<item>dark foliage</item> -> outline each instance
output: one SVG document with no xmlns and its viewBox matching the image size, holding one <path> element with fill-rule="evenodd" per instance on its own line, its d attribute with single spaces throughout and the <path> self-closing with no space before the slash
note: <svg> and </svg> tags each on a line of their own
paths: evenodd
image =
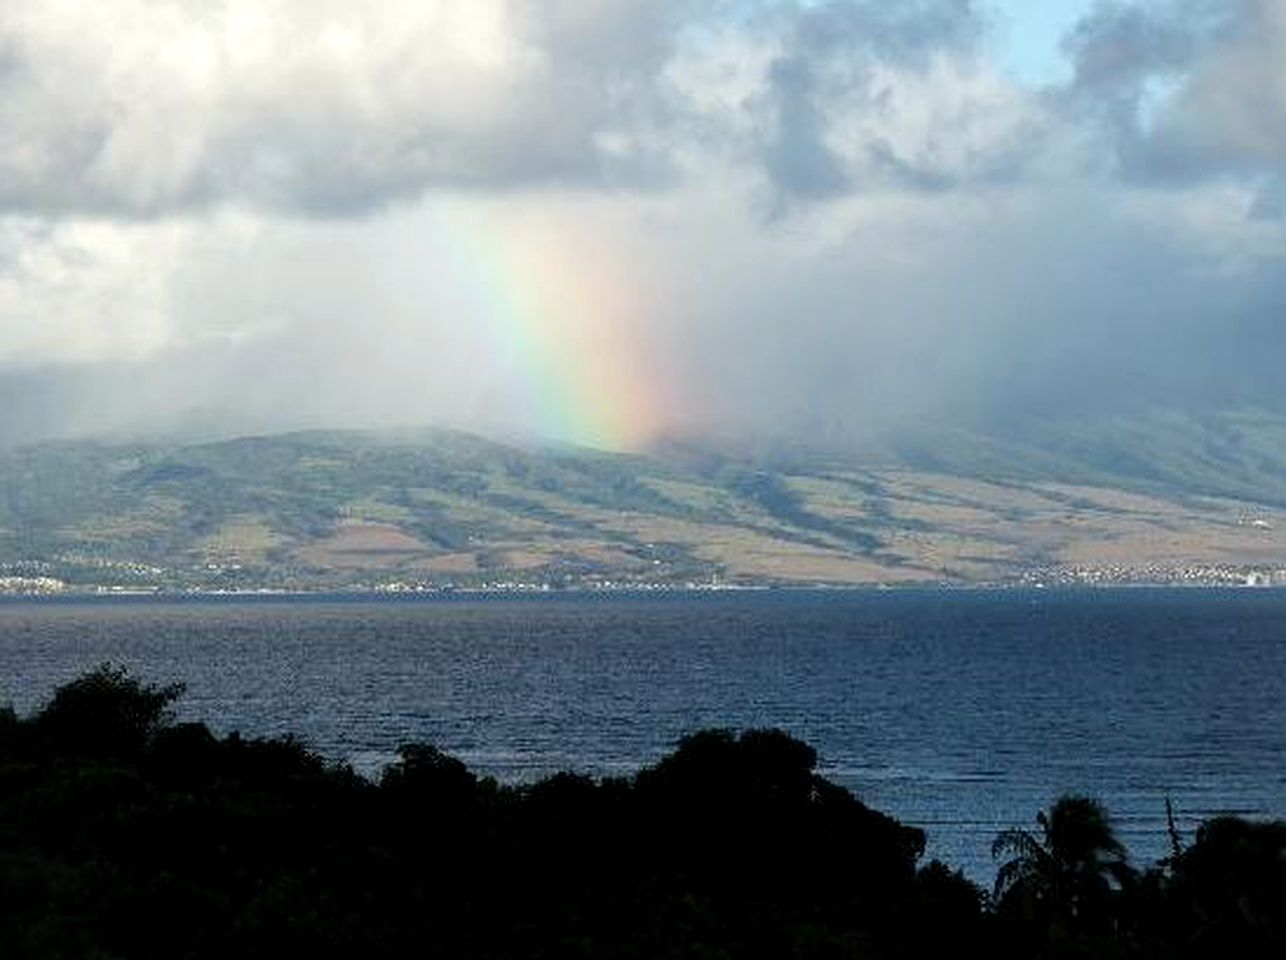
<svg viewBox="0 0 1286 960">
<path fill-rule="evenodd" d="M 1171 922 L 1182 935 L 1185 957 L 1286 957 L 1286 822 L 1252 823 L 1235 817 L 1218 817 L 1200 826 L 1194 843 L 1174 860 L 1171 879 Z"/>
<path fill-rule="evenodd" d="M 456 759 L 426 745 L 408 743 L 376 784 L 325 761 L 294 739 L 217 738 L 203 724 L 173 723 L 168 710 L 179 688 L 144 685 L 118 669 L 103 667 L 59 689 L 47 705 L 28 719 L 0 709 L 0 956 L 7 958 L 439 957 L 500 958 L 853 958 L 965 956 L 1275 956 L 1283 953 L 1286 826 L 1219 819 L 1205 825 L 1191 846 L 1140 878 L 1128 872 L 1103 810 L 1084 798 L 1064 798 L 1041 820 L 1042 832 L 1000 846 L 1033 863 L 1004 870 L 999 910 L 991 911 L 981 890 L 940 862 L 918 867 L 924 834 L 871 809 L 815 772 L 815 751 L 779 731 L 705 731 L 683 739 L 672 754 L 631 778 L 597 780 L 564 773 L 520 789 L 478 778 Z"/>
<path fill-rule="evenodd" d="M 916 872 L 924 835 L 866 807 L 814 773 L 814 750 L 778 731 L 704 732 L 683 740 L 673 754 L 631 779 L 594 780 L 565 773 L 524 788 L 502 787 L 428 745 L 407 744 L 376 785 L 322 760 L 296 741 L 216 737 L 204 725 L 172 722 L 168 708 L 180 690 L 143 684 L 118 669 L 103 667 L 63 687 L 30 719 L 0 710 L 0 955 L 7 957 L 608 957 L 910 957 L 945 944 L 980 942 L 983 920 L 977 888 L 938 865 Z M 934 925 L 917 922 L 933 910 Z"/>
<path fill-rule="evenodd" d="M 993 845 L 994 857 L 1010 857 L 998 868 L 994 895 L 1001 912 L 1020 915 L 1025 923 L 1054 928 L 1061 934 L 1109 930 L 1112 923 L 1113 893 L 1129 885 L 1132 880 L 1124 846 L 1117 839 L 1106 811 L 1092 798 L 1069 794 L 1058 799 L 1048 811 L 1037 814 L 1039 834 L 1020 829 L 1003 830 Z"/>
<path fill-rule="evenodd" d="M 31 732 L 46 753 L 88 756 L 123 756 L 140 754 L 168 716 L 168 708 L 182 692 L 182 685 L 159 687 L 144 684 L 129 676 L 124 669 L 105 664 L 58 689 L 51 700 L 34 718 Z"/>
<path fill-rule="evenodd" d="M 1286 822 L 1256 823 L 1233 817 L 1217 817 L 1200 826 L 1194 842 L 1186 849 L 1169 816 L 1173 855 L 1142 874 L 1130 867 L 1105 810 L 1090 798 L 1072 795 L 1059 798 L 1047 813 L 1038 814 L 1039 834 L 1023 830 L 1003 831 L 992 851 L 1002 860 L 995 885 L 997 954 L 1016 957 L 1173 958 L 1212 960 L 1219 958 L 1286 958 Z"/>
</svg>

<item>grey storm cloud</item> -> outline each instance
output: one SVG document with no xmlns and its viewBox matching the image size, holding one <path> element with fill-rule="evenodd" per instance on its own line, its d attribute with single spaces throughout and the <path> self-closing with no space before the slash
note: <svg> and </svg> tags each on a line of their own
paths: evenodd
<svg viewBox="0 0 1286 960">
<path fill-rule="evenodd" d="M 960 185 L 1011 181 L 1040 164 L 1045 121 L 1038 98 L 1013 89 L 986 65 L 987 13 L 979 4 L 948 0 L 900 4 L 828 2 L 790 9 L 789 15 L 767 22 L 780 45 L 763 82 L 768 93 L 760 102 L 768 121 L 760 125 L 757 157 L 781 207 L 791 202 L 892 189 L 938 191 Z"/>
<path fill-rule="evenodd" d="M 1066 38 L 1064 45 L 1076 68 L 1073 84 L 1055 94 L 1071 123 L 1081 122 L 1096 130 L 1104 156 L 1110 157 L 1114 173 L 1130 181 L 1162 185 L 1230 176 L 1249 177 L 1279 175 L 1286 167 L 1286 138 L 1280 134 L 1286 119 L 1286 93 L 1281 66 L 1286 45 L 1286 5 L 1276 0 L 1175 0 L 1165 3 L 1141 5 L 1110 3 L 1099 6 Z"/>
<path fill-rule="evenodd" d="M 820 197 L 838 194 L 845 190 L 848 180 L 840 162 L 823 141 L 824 121 L 812 100 L 813 80 L 806 59 L 781 59 L 773 64 L 769 79 L 772 98 L 776 100 L 777 128 L 773 137 L 765 146 L 763 162 L 768 176 L 777 188 L 787 194 Z"/>
<path fill-rule="evenodd" d="M 1045 87 L 1024 85 L 998 63 L 989 5 L 956 0 L 787 2 L 450 0 L 353 4 L 339 0 L 73 3 L 68 0 L 12 0 L 0 5 L 0 397 L 12 414 L 0 431 L 13 441 L 56 432 L 163 429 L 216 421 L 239 428 L 430 421 L 498 430 L 527 425 L 507 361 L 488 363 L 487 309 L 521 310 L 517 274 L 612 315 L 626 353 L 648 359 L 657 390 L 677 400 L 672 428 L 806 429 L 836 437 L 899 417 L 1099 409 L 1154 403 L 1283 403 L 1278 360 L 1286 351 L 1280 306 L 1286 297 L 1286 4 L 1278 0 L 1177 0 L 1099 4 L 1064 38 L 1071 79 Z"/>
<path fill-rule="evenodd" d="M 817 51 L 862 49 L 896 62 L 920 65 L 935 51 L 946 49 L 960 50 L 973 46 L 982 36 L 985 24 L 977 4 L 966 0 L 910 0 L 900 3 L 828 1 L 791 10 L 796 36 L 804 47 Z"/>
<path fill-rule="evenodd" d="M 1286 48 L 1286 5 L 1277 0 L 1245 0 L 1236 6 L 1238 15 L 1227 24 L 1191 71 L 1177 97 L 1173 113 L 1162 130 L 1162 135 L 1202 159 L 1211 171 L 1224 169 L 1286 173 L 1286 73 L 1283 69 L 1283 52 Z"/>
<path fill-rule="evenodd" d="M 1165 17 L 1150 9 L 1119 5 L 1105 5 L 1083 20 L 1063 43 L 1074 65 L 1074 82 L 1061 96 L 1076 118 L 1100 126 L 1108 156 L 1119 172 L 1136 175 L 1155 173 L 1163 165 L 1174 166 L 1175 157 L 1168 164 L 1145 125 L 1149 96 L 1155 96 L 1155 84 L 1180 78 L 1196 55 L 1197 45 L 1192 19 L 1176 16 Z"/>
<path fill-rule="evenodd" d="M 1050 174 L 1174 186 L 1222 177 L 1273 178 L 1286 169 L 1286 73 L 1286 5 L 1279 0 L 1162 0 L 1140 3 L 1102 2 L 1069 31 L 1062 44 L 1074 72 L 1065 86 L 1038 91 L 1007 91 L 986 68 L 986 11 L 977 4 L 937 2 L 902 4 L 821 3 L 795 12 L 787 27 L 776 25 L 784 45 L 768 76 L 766 110 L 777 119 L 763 143 L 762 160 L 772 184 L 786 196 L 815 197 L 887 186 L 931 191 L 1009 181 L 1043 181 Z M 914 126 L 927 101 L 932 114 L 928 124 Z"/>
<path fill-rule="evenodd" d="M 870 171 L 840 156 L 826 141 L 836 114 L 879 112 L 884 94 L 872 80 L 872 70 L 880 64 L 923 72 L 934 53 L 968 51 L 982 33 L 982 20 L 968 0 L 919 0 L 902 4 L 828 2 L 790 11 L 785 23 L 775 20 L 772 25 L 786 43 L 767 71 L 764 105 L 774 122 L 761 150 L 762 163 L 767 177 L 783 199 L 816 199 L 842 194 L 870 176 Z M 885 139 L 875 136 L 866 144 L 865 159 L 897 180 L 921 185 L 941 179 L 932 172 L 925 173 L 899 156 Z"/>
</svg>

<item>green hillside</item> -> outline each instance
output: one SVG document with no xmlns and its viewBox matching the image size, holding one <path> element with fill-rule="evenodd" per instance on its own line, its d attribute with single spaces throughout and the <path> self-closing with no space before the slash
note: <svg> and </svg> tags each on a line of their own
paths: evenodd
<svg viewBox="0 0 1286 960">
<path fill-rule="evenodd" d="M 449 431 L 312 432 L 191 444 L 71 442 L 45 444 L 0 453 L 0 574 L 9 589 L 27 589 L 39 576 L 78 586 L 299 589 L 761 583 L 1004 582 L 1042 570 L 1094 568 L 1143 571 L 1202 566 L 1277 569 L 1286 565 L 1286 418 L 1243 412 L 1198 420 L 1171 414 L 998 437 L 941 428 L 921 429 L 843 456 L 792 449 L 750 453 L 675 444 L 648 456 L 508 445 Z"/>
</svg>

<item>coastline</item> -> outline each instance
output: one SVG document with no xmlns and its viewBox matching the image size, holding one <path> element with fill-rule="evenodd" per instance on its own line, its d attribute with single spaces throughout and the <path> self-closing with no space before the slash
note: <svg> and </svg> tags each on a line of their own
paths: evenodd
<svg viewBox="0 0 1286 960">
<path fill-rule="evenodd" d="M 1023 580 L 988 582 L 938 581 L 883 583 L 714 583 L 596 584 L 549 585 L 540 583 L 469 586 L 430 586 L 390 589 L 379 584 L 308 588 L 252 587 L 226 588 L 66 584 L 56 589 L 24 591 L 0 590 L 0 603 L 132 600 L 266 600 L 404 602 L 456 599 L 480 599 L 703 596 L 737 594 L 752 595 L 857 594 L 975 594 L 992 593 L 1071 594 L 1146 591 L 1273 592 L 1286 591 L 1286 580 L 1246 582 L 1233 581 Z"/>
</svg>

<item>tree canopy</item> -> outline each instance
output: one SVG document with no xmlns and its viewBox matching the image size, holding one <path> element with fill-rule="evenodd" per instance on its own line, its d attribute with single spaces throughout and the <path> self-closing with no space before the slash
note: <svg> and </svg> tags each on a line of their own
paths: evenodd
<svg viewBox="0 0 1286 960">
<path fill-rule="evenodd" d="M 201 723 L 176 723 L 171 708 L 182 687 L 143 683 L 119 668 L 102 667 L 60 688 L 30 718 L 0 709 L 0 954 L 6 958 L 422 957 L 767 958 L 912 958 L 949 955 L 1195 957 L 1286 956 L 1286 825 L 1217 817 L 1162 865 L 1134 872 L 1102 806 L 1087 796 L 1062 796 L 1036 818 L 1037 830 L 1004 830 L 994 844 L 999 866 L 993 901 L 958 872 L 940 863 L 921 864 L 925 833 L 877 811 L 818 774 L 816 751 L 780 730 L 705 730 L 683 738 L 669 755 L 631 777 L 600 779 L 565 772 L 529 785 L 499 785 L 429 744 L 407 744 L 376 782 L 317 755 L 295 738 L 218 737 Z"/>
</svg>

